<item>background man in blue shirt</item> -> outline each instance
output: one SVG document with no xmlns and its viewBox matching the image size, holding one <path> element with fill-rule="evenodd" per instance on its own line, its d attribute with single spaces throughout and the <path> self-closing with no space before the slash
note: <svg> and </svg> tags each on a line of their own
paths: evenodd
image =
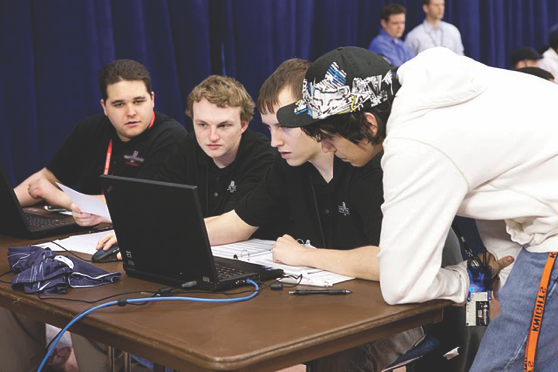
<svg viewBox="0 0 558 372">
<path fill-rule="evenodd" d="M 390 63 L 394 66 L 398 67 L 415 56 L 415 54 L 409 46 L 401 38 L 405 29 L 406 9 L 401 5 L 392 3 L 383 7 L 381 11 L 381 23 L 382 29 L 378 35 L 374 38 L 370 44 L 369 49 L 375 53 L 380 54 L 389 59 Z"/>
</svg>

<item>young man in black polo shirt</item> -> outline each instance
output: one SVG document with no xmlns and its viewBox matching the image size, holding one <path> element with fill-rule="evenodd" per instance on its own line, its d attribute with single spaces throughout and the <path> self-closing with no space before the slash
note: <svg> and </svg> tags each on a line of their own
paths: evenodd
<svg viewBox="0 0 558 372">
<path fill-rule="evenodd" d="M 216 216 L 234 209 L 241 198 L 254 188 L 267 171 L 273 160 L 274 154 L 269 145 L 269 139 L 263 134 L 251 131 L 248 127 L 254 112 L 254 102 L 241 83 L 229 77 L 213 75 L 207 78 L 194 88 L 188 97 L 187 114 L 193 119 L 194 131 L 179 143 L 169 161 L 165 163 L 157 178 L 165 181 L 198 186 L 198 193 L 204 217 Z"/>
<path fill-rule="evenodd" d="M 105 173 L 128 177 L 154 178 L 162 163 L 168 156 L 173 145 L 186 135 L 186 130 L 172 118 L 154 112 L 154 94 L 151 89 L 151 80 L 148 70 L 137 62 L 129 60 L 115 60 L 104 67 L 99 74 L 99 83 L 102 97 L 101 102 L 104 113 L 84 119 L 76 126 L 45 168 L 30 177 L 14 189 L 22 205 L 31 205 L 43 200 L 50 204 L 71 208 L 71 200 L 55 186 L 54 181 L 70 185 L 81 182 L 83 192 L 100 196 L 101 190 L 99 175 Z M 1 370 L 19 371 L 36 369 L 45 354 L 45 324 L 0 308 L 0 348 L 2 352 Z M 96 361 L 100 361 L 99 370 L 107 370 L 108 362 L 98 348 L 83 338 L 72 335 L 76 355 L 80 364 L 80 370 L 96 370 Z M 91 226 L 101 221 L 99 216 L 82 213 L 77 213 L 78 223 Z"/>
<path fill-rule="evenodd" d="M 56 182 L 68 185 L 81 184 L 81 191 L 86 194 L 97 195 L 102 198 L 99 174 L 110 174 L 128 177 L 153 179 L 175 143 L 186 136 L 186 131 L 180 124 L 170 117 L 154 112 L 154 94 L 149 73 L 145 67 L 136 61 L 128 60 L 115 60 L 104 67 L 99 73 L 99 85 L 102 97 L 101 102 L 104 113 L 84 119 L 77 125 L 54 155 L 46 167 L 31 176 L 14 189 L 22 206 L 28 206 L 44 200 L 48 204 L 71 208 L 71 199 L 57 187 Z M 92 225 L 100 222 L 100 217 L 92 215 L 79 213 L 75 215 L 77 222 L 83 225 Z"/>
<path fill-rule="evenodd" d="M 279 124 L 276 115 L 278 109 L 301 98 L 301 85 L 310 62 L 298 59 L 284 61 L 262 86 L 258 99 L 258 107 L 265 125 L 269 127 L 271 134 L 271 145 L 280 152 L 269 171 L 258 186 L 240 202 L 234 210 L 223 215 L 206 221 L 210 242 L 215 245 L 248 239 L 261 226 L 280 219 L 294 219 L 294 238 L 287 234 L 279 238 L 273 250 L 274 259 L 288 264 L 313 266 L 361 278 L 368 278 L 370 268 L 354 264 L 363 253 L 358 247 L 379 241 L 382 216 L 380 207 L 383 201 L 381 160 L 381 154 L 361 168 L 356 168 L 328 153 L 323 152 L 319 143 L 305 134 L 298 128 L 286 128 Z M 310 362 L 313 371 L 362 370 L 381 370 L 423 338 L 423 329 L 416 329 Z M 306 249 L 293 238 L 307 242 L 320 249 Z"/>
</svg>

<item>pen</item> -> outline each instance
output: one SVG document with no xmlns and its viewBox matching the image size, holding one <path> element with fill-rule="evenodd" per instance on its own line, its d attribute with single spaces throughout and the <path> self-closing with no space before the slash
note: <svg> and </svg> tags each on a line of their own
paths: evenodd
<svg viewBox="0 0 558 372">
<path fill-rule="evenodd" d="M 45 205 L 44 208 L 46 211 L 53 212 L 70 212 L 70 211 L 66 209 L 61 207 L 57 207 L 49 205 Z"/>
<path fill-rule="evenodd" d="M 353 293 L 349 290 L 345 289 L 320 289 L 318 290 L 297 290 L 291 291 L 288 293 L 295 295 L 305 295 L 318 294 L 337 295 L 341 295 Z"/>
</svg>

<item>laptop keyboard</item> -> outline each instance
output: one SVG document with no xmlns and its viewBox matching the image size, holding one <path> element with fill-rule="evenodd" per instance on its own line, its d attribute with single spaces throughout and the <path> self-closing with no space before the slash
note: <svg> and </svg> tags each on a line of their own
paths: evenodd
<svg viewBox="0 0 558 372">
<path fill-rule="evenodd" d="M 215 266 L 219 280 L 221 281 L 232 278 L 249 275 L 248 274 L 248 273 L 242 270 L 241 270 L 215 262 Z"/>
<path fill-rule="evenodd" d="M 31 228 L 40 228 L 49 227 L 64 226 L 72 223 L 72 221 L 65 220 L 61 220 L 54 218 L 44 217 L 36 215 L 28 214 L 24 214 Z"/>
</svg>

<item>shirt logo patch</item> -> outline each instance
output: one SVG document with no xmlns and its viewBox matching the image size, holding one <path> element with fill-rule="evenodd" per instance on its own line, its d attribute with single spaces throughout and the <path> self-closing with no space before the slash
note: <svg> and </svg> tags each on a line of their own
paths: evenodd
<svg viewBox="0 0 558 372">
<path fill-rule="evenodd" d="M 343 214 L 345 216 L 351 215 L 350 214 L 349 208 L 347 208 L 345 202 L 342 202 L 342 203 L 338 208 L 339 213 Z"/>
<path fill-rule="evenodd" d="M 228 186 L 227 191 L 231 192 L 229 193 L 233 193 L 237 190 L 236 189 L 235 181 L 231 181 L 230 185 Z"/>
<path fill-rule="evenodd" d="M 138 166 L 144 162 L 144 158 L 139 157 L 138 154 L 139 153 L 138 151 L 134 151 L 132 155 L 124 155 L 125 160 L 127 165 Z"/>
</svg>

